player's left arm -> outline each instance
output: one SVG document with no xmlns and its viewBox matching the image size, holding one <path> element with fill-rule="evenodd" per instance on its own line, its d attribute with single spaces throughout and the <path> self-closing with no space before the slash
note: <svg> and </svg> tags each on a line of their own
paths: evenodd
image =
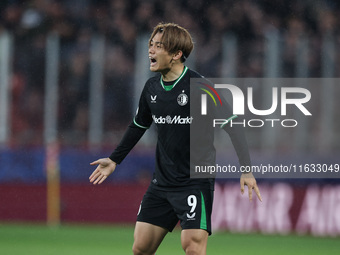
<svg viewBox="0 0 340 255">
<path fill-rule="evenodd" d="M 234 126 L 233 128 L 229 128 L 226 130 L 228 133 L 230 137 L 236 152 L 239 159 L 239 162 L 241 166 L 251 166 L 251 162 L 247 143 L 246 139 L 245 134 L 242 127 L 238 127 Z M 252 190 L 254 189 L 255 192 L 259 200 L 262 201 L 262 198 L 255 178 L 251 172 L 246 173 L 245 171 L 243 174 L 242 172 L 240 179 L 241 192 L 243 195 L 244 191 L 244 186 L 248 186 L 248 190 L 249 200 L 252 201 Z"/>
<path fill-rule="evenodd" d="M 256 181 L 256 180 L 252 173 L 251 172 L 249 173 L 242 173 L 240 180 L 241 192 L 243 196 L 244 192 L 244 188 L 245 184 L 248 188 L 248 190 L 249 200 L 252 201 L 252 191 L 254 188 L 255 193 L 260 201 L 262 202 L 262 198 L 258 187 Z"/>
<path fill-rule="evenodd" d="M 230 123 L 225 123 L 227 124 L 221 127 L 227 132 L 231 139 L 233 145 L 238 157 L 240 166 L 243 167 L 250 167 L 251 163 L 248 146 L 245 134 L 244 127 L 240 125 L 235 125 L 231 128 Z M 220 119 L 222 118 L 226 119 L 235 117 L 233 113 L 232 109 L 224 97 L 220 97 L 221 102 L 221 106 L 216 108 L 211 99 L 207 101 L 208 107 L 207 107 L 214 118 Z M 242 173 L 240 178 L 241 192 L 243 195 L 244 191 L 244 186 L 248 187 L 249 200 L 252 201 L 252 190 L 254 190 L 259 200 L 262 201 L 259 189 L 257 185 L 256 180 L 252 173 L 251 172 L 247 173 Z M 213 87 L 213 85 L 210 81 L 206 80 L 206 83 Z"/>
<path fill-rule="evenodd" d="M 239 160 L 240 166 L 246 167 L 246 166 L 250 167 L 251 163 L 248 146 L 244 129 L 245 128 L 239 125 L 231 127 L 228 123 L 223 128 L 229 135 L 236 152 Z M 259 200 L 262 201 L 262 198 L 255 178 L 251 172 L 245 172 L 241 174 L 240 181 L 241 193 L 244 194 L 244 186 L 248 187 L 249 200 L 252 201 L 252 190 L 254 190 Z M 232 110 L 228 103 L 224 100 L 223 105 L 225 107 L 219 109 L 223 112 L 221 116 L 233 116 Z"/>
</svg>

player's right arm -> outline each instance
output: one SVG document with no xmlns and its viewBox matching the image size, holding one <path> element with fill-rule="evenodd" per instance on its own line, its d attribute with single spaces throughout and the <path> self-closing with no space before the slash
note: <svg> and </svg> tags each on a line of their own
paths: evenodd
<svg viewBox="0 0 340 255">
<path fill-rule="evenodd" d="M 101 184 L 109 175 L 113 173 L 117 165 L 120 164 L 140 139 L 152 123 L 152 119 L 150 111 L 145 98 L 145 89 L 144 87 L 139 103 L 139 107 L 132 123 L 128 127 L 121 141 L 117 147 L 111 155 L 107 158 L 99 159 L 89 164 L 92 165 L 97 165 L 97 167 L 94 171 L 89 178 L 91 183 L 96 184 Z"/>
<path fill-rule="evenodd" d="M 92 165 L 97 165 L 97 167 L 93 172 L 89 178 L 91 183 L 96 184 L 101 184 L 110 174 L 114 172 L 115 169 L 117 164 L 109 158 L 101 158 L 89 164 Z"/>
</svg>

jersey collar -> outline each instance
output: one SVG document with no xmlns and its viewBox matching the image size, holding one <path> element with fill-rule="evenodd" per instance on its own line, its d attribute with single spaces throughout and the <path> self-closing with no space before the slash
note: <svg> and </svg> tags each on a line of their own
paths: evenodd
<svg viewBox="0 0 340 255">
<path fill-rule="evenodd" d="M 165 86 L 162 79 L 162 77 L 161 75 L 160 82 L 164 90 L 169 91 L 174 88 L 177 84 L 183 77 L 186 73 L 188 69 L 188 67 L 184 66 L 184 69 L 181 75 L 177 79 L 172 86 Z"/>
</svg>

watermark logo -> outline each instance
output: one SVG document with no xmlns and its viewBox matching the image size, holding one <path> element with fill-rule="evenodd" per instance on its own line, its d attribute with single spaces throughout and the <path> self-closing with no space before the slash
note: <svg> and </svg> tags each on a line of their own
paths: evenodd
<svg viewBox="0 0 340 255">
<path fill-rule="evenodd" d="M 214 127 L 218 125 L 222 128 L 227 124 L 231 126 L 238 124 L 251 127 L 262 127 L 267 123 L 274 127 L 276 123 L 281 123 L 281 127 L 294 127 L 298 125 L 297 119 L 285 119 L 273 118 L 263 119 L 263 116 L 268 116 L 274 114 L 283 116 L 287 116 L 287 107 L 291 107 L 291 109 L 300 111 L 305 116 L 312 116 L 311 112 L 307 109 L 306 105 L 311 99 L 311 93 L 308 89 L 299 87 L 267 87 L 262 89 L 268 89 L 266 95 L 271 97 L 271 105 L 260 109 L 254 105 L 255 97 L 254 92 L 252 87 L 246 87 L 246 96 L 241 89 L 237 85 L 218 83 L 213 85 L 209 85 L 203 82 L 198 82 L 198 84 L 205 86 L 198 88 L 205 93 L 201 95 L 201 115 L 207 115 L 209 111 L 215 111 L 212 109 L 208 110 L 207 94 L 213 101 L 215 106 L 218 106 L 218 101 L 221 106 L 225 107 L 229 107 L 228 105 L 224 105 L 224 99 L 220 97 L 220 96 L 216 89 L 222 89 L 231 94 L 232 98 L 232 108 L 229 112 L 231 111 L 233 115 L 229 115 L 227 119 L 223 116 L 218 116 L 213 121 L 213 125 Z M 244 120 L 241 122 L 232 122 L 238 116 L 245 115 L 246 111 L 251 114 L 262 117 L 257 119 Z"/>
<path fill-rule="evenodd" d="M 217 127 L 215 126 L 220 125 L 220 128 L 222 128 L 231 121 L 236 118 L 237 118 L 237 115 L 233 115 L 227 119 L 213 119 L 213 127 Z"/>
<path fill-rule="evenodd" d="M 304 88 L 292 87 L 281 87 L 281 105 L 281 115 L 286 115 L 287 111 L 287 105 L 291 104 L 296 106 L 304 115 L 308 116 L 312 115 L 306 108 L 303 104 L 307 103 L 311 99 L 311 95 L 310 91 Z M 247 91 L 247 102 L 248 110 L 252 113 L 256 115 L 261 116 L 269 115 L 273 113 L 277 110 L 278 106 L 278 88 L 273 86 L 272 91 L 272 106 L 268 109 L 262 110 L 254 108 L 253 99 L 253 88 L 248 86 Z M 227 89 L 230 91 L 233 98 L 233 115 L 244 115 L 245 97 L 241 89 L 234 85 L 228 84 L 215 84 L 213 87 L 223 89 Z M 201 98 L 201 111 L 202 115 L 207 115 L 207 102 L 204 98 L 205 95 L 203 94 Z M 305 95 L 301 98 L 288 97 L 289 94 L 300 95 Z M 201 88 L 201 89 L 209 94 L 213 99 L 216 106 L 216 101 L 210 92 L 206 90 Z M 212 87 L 208 85 L 203 84 L 210 87 L 218 97 L 221 100 L 216 90 Z"/>
<path fill-rule="evenodd" d="M 201 108 L 201 114 L 203 115 L 207 115 L 207 95 L 209 95 L 212 99 L 216 107 L 217 105 L 217 104 L 216 100 L 214 96 L 215 95 L 217 99 L 218 99 L 221 106 L 222 106 L 222 102 L 221 98 L 215 89 L 211 86 L 205 83 L 201 82 L 198 82 L 202 85 L 206 87 L 206 88 L 199 87 L 201 88 L 199 89 L 203 91 L 207 94 L 202 94 L 201 97 L 201 103 L 202 101 Z M 210 90 L 210 91 L 208 90 L 209 88 Z M 211 90 L 212 92 L 212 93 L 210 92 Z M 213 92 L 214 94 L 214 95 L 212 94 Z"/>
</svg>

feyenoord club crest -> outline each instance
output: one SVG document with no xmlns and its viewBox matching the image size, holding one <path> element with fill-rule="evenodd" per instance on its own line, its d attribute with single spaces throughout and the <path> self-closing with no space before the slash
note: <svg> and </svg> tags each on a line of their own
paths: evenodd
<svg viewBox="0 0 340 255">
<path fill-rule="evenodd" d="M 177 101 L 180 106 L 183 106 L 187 104 L 188 102 L 188 96 L 184 93 L 184 89 L 181 94 L 177 97 Z"/>
</svg>

